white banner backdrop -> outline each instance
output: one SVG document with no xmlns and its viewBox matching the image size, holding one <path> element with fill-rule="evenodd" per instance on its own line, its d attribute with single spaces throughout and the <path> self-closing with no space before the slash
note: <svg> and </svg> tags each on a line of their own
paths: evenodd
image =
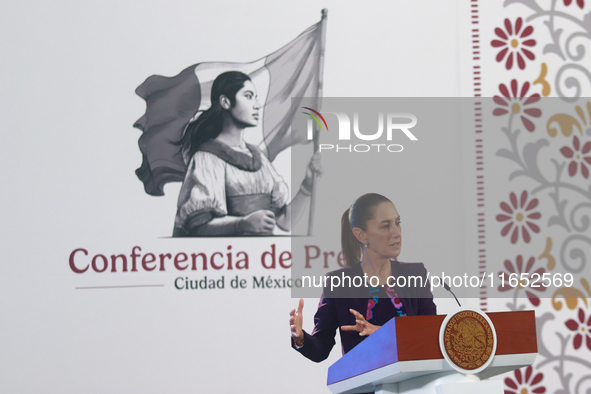
<svg viewBox="0 0 591 394">
<path fill-rule="evenodd" d="M 248 62 L 274 52 L 320 19 L 320 5 L 312 0 L 293 3 L 232 1 L 200 3 L 184 1 L 122 2 L 28 1 L 1 6 L 0 21 L 2 60 L 0 67 L 1 109 L 0 160 L 2 171 L 0 303 L 0 391 L 24 393 L 235 392 L 326 392 L 326 368 L 341 356 L 338 344 L 328 360 L 317 366 L 289 348 L 288 311 L 297 304 L 282 284 L 291 271 L 276 264 L 267 269 L 260 259 L 275 246 L 276 256 L 290 249 L 289 237 L 171 239 L 180 184 L 167 184 L 164 197 L 149 197 L 134 172 L 142 163 L 137 143 L 140 131 L 131 126 L 145 111 L 145 104 L 133 90 L 153 73 L 172 77 L 191 64 L 206 61 Z M 459 90 L 457 12 L 456 2 L 414 1 L 378 1 L 360 7 L 359 3 L 328 1 L 321 5 L 329 9 L 323 95 L 335 97 L 356 96 L 458 96 Z M 410 239 L 400 259 L 431 264 L 458 251 L 454 242 L 441 242 L 441 248 L 426 248 L 420 229 L 428 227 L 436 244 L 438 231 L 450 231 L 450 223 L 459 223 L 458 244 L 462 244 L 462 190 L 437 190 L 440 206 L 408 207 Z M 175 268 L 174 259 L 178 253 L 207 255 L 209 261 L 206 270 L 200 260 L 196 270 Z M 180 290 L 185 279 L 202 281 L 206 278 L 225 288 Z M 444 152 L 426 159 L 423 169 L 432 178 L 448 155 Z M 305 329 L 310 331 L 317 301 L 309 298 L 304 309 Z M 289 177 L 289 150 L 276 159 L 276 168 L 285 177 Z M 127 255 L 128 271 L 123 273 L 122 257 L 112 272 L 111 255 Z M 439 314 L 453 309 L 453 300 L 438 300 Z M 245 288 L 231 288 L 235 278 L 246 280 Z M 420 179 L 427 174 L 407 172 L 407 180 Z M 238 269 L 236 263 L 248 255 L 248 268 Z M 136 261 L 138 271 L 132 271 L 132 252 L 141 255 Z M 457 153 L 461 151 L 461 137 L 455 134 Z M 71 252 L 80 249 L 72 258 L 78 273 L 70 267 Z M 462 176 L 462 161 L 457 160 L 457 175 Z M 419 200 L 428 206 L 428 196 Z M 401 200 L 414 201 L 409 194 Z"/>
</svg>

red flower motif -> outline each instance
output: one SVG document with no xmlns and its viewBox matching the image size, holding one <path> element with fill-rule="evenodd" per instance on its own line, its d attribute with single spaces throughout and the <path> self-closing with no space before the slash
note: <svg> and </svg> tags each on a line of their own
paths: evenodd
<svg viewBox="0 0 591 394">
<path fill-rule="evenodd" d="M 530 271 L 535 263 L 535 259 L 533 256 L 528 259 L 526 267 L 523 267 L 523 257 L 519 254 L 516 258 L 516 262 L 515 267 L 510 260 L 505 260 L 504 265 L 507 271 L 504 273 L 506 278 L 511 274 L 517 274 L 520 279 L 522 273 L 527 273 L 529 284 L 525 287 L 525 280 L 519 279 L 519 283 L 518 288 L 527 289 L 526 294 L 530 302 L 537 307 L 540 303 L 539 297 L 531 291 L 538 291 L 542 292 L 546 290 L 546 288 L 541 280 L 542 276 L 545 272 L 545 268 L 541 267 L 536 270 L 530 275 Z M 501 291 L 507 291 L 513 289 L 505 281 L 504 286 L 499 285 L 498 290 Z M 538 281 L 537 276 L 532 278 L 533 273 L 540 275 Z M 499 275 L 503 272 L 501 271 Z"/>
<path fill-rule="evenodd" d="M 584 0 L 577 0 L 577 2 L 576 2 L 579 7 L 579 8 L 583 9 L 585 5 Z M 565 6 L 569 6 L 572 2 L 572 0 L 563 0 Z"/>
<path fill-rule="evenodd" d="M 579 307 L 578 316 L 578 323 L 575 319 L 570 319 L 564 323 L 568 329 L 577 333 L 574 337 L 573 344 L 575 349 L 579 349 L 581 347 L 584 335 L 587 348 L 591 351 L 591 314 L 585 323 L 585 314 L 583 310 Z"/>
<path fill-rule="evenodd" d="M 505 379 L 505 385 L 509 388 L 504 390 L 504 394 L 530 393 L 539 394 L 547 392 L 545 386 L 537 386 L 543 379 L 543 373 L 539 372 L 532 379 L 533 371 L 532 366 L 528 366 L 525 370 L 525 376 L 523 376 L 522 370 L 518 369 L 514 371 L 515 381 L 509 377 Z"/>
<path fill-rule="evenodd" d="M 591 165 L 591 155 L 587 156 L 583 156 L 591 151 L 591 141 L 586 142 L 581 151 L 580 142 L 576 134 L 573 139 L 573 149 L 567 146 L 562 147 L 560 151 L 565 157 L 569 159 L 573 159 L 570 163 L 568 169 L 570 177 L 576 176 L 577 171 L 579 163 L 581 167 L 581 173 L 585 179 L 589 179 L 589 170 L 586 165 L 585 162 L 589 165 Z"/>
<path fill-rule="evenodd" d="M 516 57 L 519 68 L 523 70 L 525 67 L 525 61 L 522 54 L 530 60 L 535 60 L 535 55 L 524 46 L 531 47 L 536 45 L 535 39 L 524 39 L 532 34 L 534 30 L 532 26 L 528 26 L 522 30 L 523 22 L 522 18 L 517 18 L 513 27 L 509 19 L 504 19 L 505 31 L 497 27 L 494 32 L 501 40 L 498 39 L 492 40 L 491 45 L 494 47 L 502 47 L 501 51 L 497 54 L 496 58 L 497 62 L 502 62 L 507 54 L 508 54 L 505 66 L 508 71 L 512 68 L 514 56 Z"/>
<path fill-rule="evenodd" d="M 526 96 L 530 86 L 529 82 L 525 82 L 522 87 L 520 93 L 517 80 L 513 79 L 511 82 L 511 93 L 505 84 L 499 84 L 499 90 L 504 97 L 494 96 L 495 103 L 507 108 L 495 108 L 492 115 L 501 116 L 511 112 L 516 115 L 520 115 L 521 120 L 524 126 L 528 131 L 533 132 L 535 128 L 534 124 L 527 116 L 538 118 L 542 115 L 542 111 L 538 108 L 525 108 L 528 106 L 540 100 L 540 95 L 536 93 L 529 97 Z"/>
<path fill-rule="evenodd" d="M 538 205 L 539 201 L 535 198 L 528 202 L 528 195 L 527 191 L 523 191 L 519 203 L 515 194 L 511 191 L 510 196 L 511 206 L 505 202 L 501 202 L 500 207 L 507 214 L 500 214 L 495 218 L 500 222 L 510 221 L 503 228 L 501 232 L 501 236 L 506 236 L 513 229 L 511 236 L 511 243 L 515 244 L 519 236 L 519 229 L 521 227 L 523 239 L 528 244 L 531 239 L 528 228 L 535 233 L 540 233 L 540 228 L 530 220 L 536 220 L 541 218 L 541 212 L 535 212 L 527 213 Z"/>
</svg>

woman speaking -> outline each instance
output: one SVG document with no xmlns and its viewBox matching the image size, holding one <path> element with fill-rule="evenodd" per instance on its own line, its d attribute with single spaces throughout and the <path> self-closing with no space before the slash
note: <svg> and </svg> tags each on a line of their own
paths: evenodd
<svg viewBox="0 0 591 394">
<path fill-rule="evenodd" d="M 394 317 L 436 314 L 436 307 L 429 286 L 401 287 L 393 285 L 401 278 L 408 283 L 405 278 L 420 276 L 425 282 L 427 274 L 423 263 L 403 263 L 397 261 L 402 246 L 401 221 L 400 216 L 393 203 L 382 195 L 371 193 L 360 196 L 342 216 L 341 231 L 341 244 L 347 267 L 329 274 L 339 276 L 368 278 L 366 287 L 340 289 L 329 294 L 325 289 L 314 318 L 315 328 L 310 335 L 302 329 L 304 301 L 300 298 L 298 307 L 290 312 L 290 322 L 292 346 L 304 356 L 317 363 L 326 359 L 335 343 L 336 329 L 340 330 L 343 355 Z"/>
</svg>

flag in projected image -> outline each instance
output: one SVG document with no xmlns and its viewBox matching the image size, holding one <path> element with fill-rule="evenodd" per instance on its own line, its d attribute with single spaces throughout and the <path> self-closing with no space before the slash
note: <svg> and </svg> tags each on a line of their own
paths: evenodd
<svg viewBox="0 0 591 394">
<path fill-rule="evenodd" d="M 294 144 L 308 142 L 304 132 L 301 138 L 291 135 L 290 128 L 291 120 L 295 113 L 291 104 L 291 97 L 317 97 L 321 66 L 321 45 L 322 21 L 305 30 L 302 34 L 279 50 L 259 60 L 247 63 L 209 62 L 192 65 L 173 77 L 167 77 L 156 75 L 151 76 L 136 89 L 136 93 L 146 101 L 146 112 L 133 126 L 143 131 L 138 143 L 144 159 L 141 166 L 135 172 L 144 185 L 145 191 L 151 195 L 164 195 L 163 188 L 167 182 L 183 182 L 186 170 L 186 164 L 183 159 L 181 140 L 187 124 L 204 110 L 210 107 L 210 95 L 213 82 L 219 74 L 229 71 L 239 71 L 249 75 L 257 89 L 262 113 L 262 147 L 271 161 L 283 150 Z"/>
</svg>

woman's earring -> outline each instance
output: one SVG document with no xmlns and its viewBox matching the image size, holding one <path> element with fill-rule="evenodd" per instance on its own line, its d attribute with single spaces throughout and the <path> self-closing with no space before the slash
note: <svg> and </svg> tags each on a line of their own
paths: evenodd
<svg viewBox="0 0 591 394">
<path fill-rule="evenodd" d="M 363 245 L 365 249 L 366 247 L 366 250 L 368 246 L 368 242 L 365 242 Z"/>
</svg>

